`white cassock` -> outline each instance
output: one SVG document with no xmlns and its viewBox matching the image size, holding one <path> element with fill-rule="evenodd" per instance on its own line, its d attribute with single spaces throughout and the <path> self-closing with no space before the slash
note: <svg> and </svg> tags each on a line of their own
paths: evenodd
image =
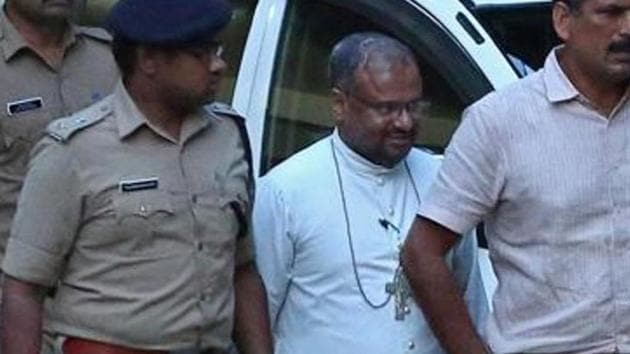
<svg viewBox="0 0 630 354">
<path fill-rule="evenodd" d="M 419 208 L 417 192 L 421 201 L 439 167 L 439 158 L 413 148 L 404 161 L 391 169 L 373 164 L 347 147 L 336 132 L 299 152 L 272 170 L 259 181 L 254 210 L 254 238 L 258 268 L 266 286 L 276 354 L 364 354 L 443 353 L 419 309 L 410 297 L 408 313 L 402 321 L 395 319 L 396 302 L 393 297 L 383 308 L 373 309 L 362 296 L 356 278 L 357 274 L 367 299 L 376 306 L 387 300 L 386 284 L 392 281 L 399 264 L 399 247 L 403 242 Z M 448 257 L 475 323 L 483 321 L 488 308 L 477 260 L 477 243 L 472 233 L 463 238 Z M 353 265 L 342 196 L 345 200 L 356 266 Z M 334 146 L 343 188 L 339 183 L 332 151 Z"/>
</svg>

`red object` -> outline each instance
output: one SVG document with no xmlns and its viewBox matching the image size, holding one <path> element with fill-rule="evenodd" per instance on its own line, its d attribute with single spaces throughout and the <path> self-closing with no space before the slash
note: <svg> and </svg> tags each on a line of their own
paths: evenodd
<svg viewBox="0 0 630 354">
<path fill-rule="evenodd" d="M 64 354 L 167 354 L 167 351 L 140 350 L 101 342 L 78 338 L 67 338 L 63 343 L 62 348 Z"/>
</svg>

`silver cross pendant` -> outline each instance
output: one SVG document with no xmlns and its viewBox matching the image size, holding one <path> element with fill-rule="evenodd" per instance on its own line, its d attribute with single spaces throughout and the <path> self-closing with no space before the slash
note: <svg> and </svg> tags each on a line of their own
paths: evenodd
<svg viewBox="0 0 630 354">
<path fill-rule="evenodd" d="M 403 321 L 406 315 L 410 314 L 410 309 L 408 305 L 408 300 L 411 294 L 409 286 L 400 266 L 396 270 L 394 277 L 393 282 L 388 282 L 385 288 L 386 292 L 394 297 L 395 305 L 395 319 L 398 321 Z"/>
</svg>

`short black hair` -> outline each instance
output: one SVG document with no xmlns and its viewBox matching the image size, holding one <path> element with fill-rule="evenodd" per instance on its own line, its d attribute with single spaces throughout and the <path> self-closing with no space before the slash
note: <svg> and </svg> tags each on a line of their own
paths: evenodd
<svg viewBox="0 0 630 354">
<path fill-rule="evenodd" d="M 560 2 L 562 2 L 568 5 L 570 9 L 576 11 L 580 9 L 585 0 L 553 0 L 553 2 L 554 4 Z"/>
<path fill-rule="evenodd" d="M 356 88 L 355 76 L 356 70 L 362 67 L 368 60 L 371 54 L 376 53 L 383 56 L 385 60 L 403 60 L 418 65 L 415 55 L 408 47 L 398 40 L 378 32 L 359 32 L 347 36 L 341 39 L 334 47 L 329 58 L 328 69 L 329 79 L 332 86 L 346 92 L 353 92 Z"/>
</svg>

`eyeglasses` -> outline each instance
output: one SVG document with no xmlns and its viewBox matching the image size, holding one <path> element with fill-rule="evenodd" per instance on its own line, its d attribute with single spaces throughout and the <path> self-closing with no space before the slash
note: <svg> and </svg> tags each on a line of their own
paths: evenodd
<svg viewBox="0 0 630 354">
<path fill-rule="evenodd" d="M 414 119 L 419 119 L 427 116 L 431 103 L 423 98 L 420 98 L 405 102 L 376 102 L 368 100 L 354 94 L 347 93 L 347 95 L 354 98 L 361 103 L 381 116 L 395 118 L 399 118 L 402 114 L 403 110 L 407 112 L 410 117 Z"/>
<path fill-rule="evenodd" d="M 222 42 L 218 41 L 211 41 L 203 45 L 185 48 L 184 51 L 188 53 L 197 58 L 202 58 L 208 55 L 213 59 L 218 59 L 223 57 L 224 49 Z"/>
</svg>

